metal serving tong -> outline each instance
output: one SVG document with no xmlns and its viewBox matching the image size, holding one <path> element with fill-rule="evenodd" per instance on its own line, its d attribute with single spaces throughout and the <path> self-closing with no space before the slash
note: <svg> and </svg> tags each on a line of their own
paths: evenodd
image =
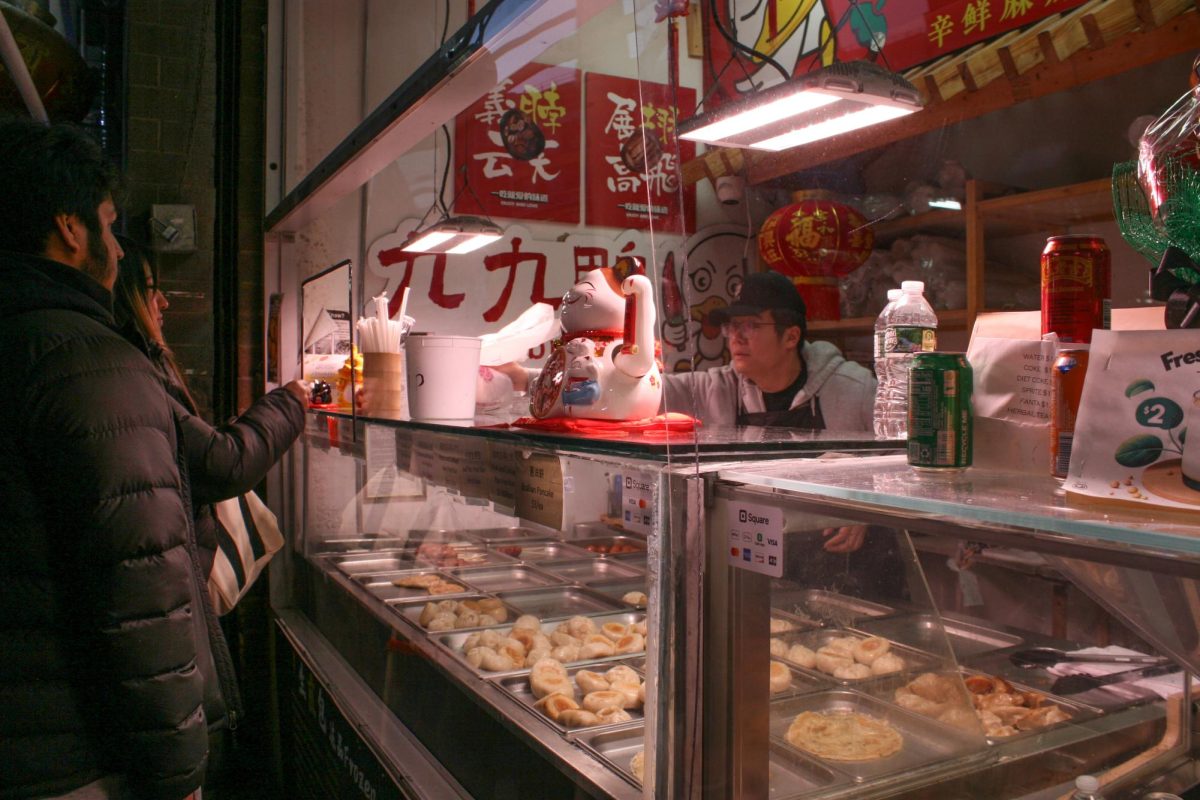
<svg viewBox="0 0 1200 800">
<path fill-rule="evenodd" d="M 1023 668 L 1046 667 L 1062 662 L 1119 663 L 1155 665 L 1166 663 L 1166 659 L 1160 656 L 1096 654 L 1094 655 L 1069 653 L 1059 649 L 1050 647 L 1034 647 L 1012 652 L 1009 657 L 1012 663 Z"/>
<path fill-rule="evenodd" d="M 1148 666 L 1102 676 L 1095 676 L 1079 674 L 1069 675 L 1058 678 L 1048 689 L 1050 694 L 1067 695 L 1080 693 L 1106 686 L 1177 672 L 1182 669 L 1178 664 L 1164 663 L 1158 665 Z"/>
</svg>

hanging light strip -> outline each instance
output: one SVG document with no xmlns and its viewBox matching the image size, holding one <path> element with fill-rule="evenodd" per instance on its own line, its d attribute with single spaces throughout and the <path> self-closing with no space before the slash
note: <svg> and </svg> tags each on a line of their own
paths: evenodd
<svg viewBox="0 0 1200 800">
<path fill-rule="evenodd" d="M 924 103 L 917 89 L 902 77 L 865 60 L 832 65 L 730 103 L 711 112 L 680 122 L 679 138 L 721 146 L 778 151 L 907 115 L 920 109 Z"/>
<path fill-rule="evenodd" d="M 503 233 L 499 226 L 487 220 L 478 217 L 464 216 L 449 216 L 422 231 L 416 231 L 410 235 L 410 240 L 402 249 L 407 252 L 430 253 L 441 253 L 459 255 L 474 251 L 501 238 Z"/>
</svg>

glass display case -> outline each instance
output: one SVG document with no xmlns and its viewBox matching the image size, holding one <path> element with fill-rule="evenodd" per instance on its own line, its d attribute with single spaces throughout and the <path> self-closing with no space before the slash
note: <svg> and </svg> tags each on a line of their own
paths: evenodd
<svg viewBox="0 0 1200 800">
<path fill-rule="evenodd" d="M 755 459 L 848 456 L 892 448 L 871 438 L 800 432 L 785 436 L 754 428 L 610 439 L 484 427 L 458 428 L 319 413 L 311 417 L 303 446 L 289 454 L 294 530 L 273 577 L 273 601 L 287 641 L 348 720 L 347 725 L 378 748 L 382 774 L 404 774 L 408 763 L 387 747 L 382 721 L 405 728 L 417 749 L 469 796 L 494 796 L 496 783 L 538 797 L 618 797 L 691 795 L 700 789 L 692 773 L 703 687 L 695 682 L 702 653 L 706 489 L 718 465 Z M 438 782 L 418 788 L 430 797 L 449 790 Z"/>
<path fill-rule="evenodd" d="M 720 469 L 709 516 L 710 590 L 728 602 L 709 602 L 705 748 L 708 785 L 725 784 L 733 797 L 928 797 L 936 785 L 937 796 L 1066 797 L 1079 774 L 1096 776 L 1105 797 L 1140 797 L 1153 790 L 1178 791 L 1197 782 L 1191 733 L 1195 722 L 1189 676 L 1197 668 L 1197 521 L 1195 516 L 1070 505 L 1054 478 L 974 469 L 942 475 L 916 471 L 900 456 L 882 456 L 824 465 L 790 462 Z M 738 559 L 736 541 L 751 532 L 778 542 L 779 567 L 772 571 Z M 821 544 L 836 537 L 853 541 L 845 553 L 831 553 Z"/>
<path fill-rule="evenodd" d="M 917 475 L 870 434 L 701 424 L 695 434 L 649 425 L 573 434 L 511 426 L 531 409 L 527 397 L 467 426 L 372 418 L 357 402 L 361 316 L 411 314 L 414 333 L 473 338 L 499 331 L 535 303 L 554 307 L 592 269 L 646 278 L 658 316 L 642 341 L 660 376 L 711 369 L 735 404 L 744 390 L 730 336 L 745 340 L 781 321 L 715 324 L 760 265 L 758 233 L 789 204 L 794 238 L 812 241 L 848 206 L 863 220 L 841 230 L 864 266 L 846 276 L 809 260 L 779 265 L 808 304 L 794 347 L 821 346 L 820 381 L 838 373 L 843 395 L 808 393 L 809 363 L 777 395 L 801 385 L 807 420 L 870 423 L 872 327 L 889 285 L 918 276 L 939 290 L 942 346 L 962 349 L 977 311 L 1021 307 L 1045 235 L 1108 221 L 1104 175 L 1124 156 L 1126 123 L 1066 89 L 1104 41 L 1093 20 L 1079 56 L 1047 66 L 1062 96 L 1011 109 L 1021 91 L 989 104 L 930 102 L 940 124 L 897 122 L 795 152 L 754 156 L 676 139 L 677 122 L 782 80 L 753 47 L 779 49 L 794 74 L 836 65 L 883 36 L 832 3 L 806 4 L 803 25 L 774 2 L 503 0 L 418 4 L 351 1 L 270 3 L 265 234 L 269 382 L 320 376 L 334 386 L 269 486 L 289 543 L 271 566 L 282 759 L 296 796 L 563 798 L 1065 797 L 1075 776 L 1098 775 L 1109 799 L 1196 785 L 1189 673 L 1200 665 L 1200 526 L 1193 517 L 1148 517 L 1067 505 L 1050 479 L 972 470 L 946 478 Z M 1128 67 L 1080 73 L 1107 80 L 1104 106 L 1160 104 L 1198 18 L 1192 8 L 1148 42 L 1174 42 L 1152 57 L 1132 32 Z M 476 252 L 411 252 L 415 235 L 464 219 L 499 236 Z M 1115 280 L 1114 306 L 1139 304 L 1145 267 L 1128 247 Z M 715 398 L 700 382 L 660 409 L 703 417 Z M 1073 684 L 1133 665 L 1150 669 L 1135 683 Z M 1110 135 L 1068 158 L 1082 117 Z M 554 361 L 546 341 L 511 358 L 533 369 Z M 886 12 L 907 37 L 919 11 L 892 3 Z M 1021 238 L 1010 270 L 992 265 L 1006 237 Z M 984 266 L 1007 282 L 996 303 L 985 295 Z M 1093 1 L 1067 24 L 1129 4 Z M 929 211 L 932 199 L 966 202 L 964 213 Z M 935 61 L 965 76 L 952 52 Z"/>
</svg>

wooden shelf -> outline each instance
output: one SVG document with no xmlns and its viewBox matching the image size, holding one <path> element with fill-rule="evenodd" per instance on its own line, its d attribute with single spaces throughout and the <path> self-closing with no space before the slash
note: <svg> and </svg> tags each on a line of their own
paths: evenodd
<svg viewBox="0 0 1200 800">
<path fill-rule="evenodd" d="M 983 200 L 978 202 L 978 213 L 988 234 L 1001 236 L 1044 231 L 1064 231 L 1069 228 L 1090 223 L 1112 221 L 1114 217 L 1111 188 L 1111 178 L 1107 177 L 1077 184 Z"/>
<path fill-rule="evenodd" d="M 921 214 L 905 216 L 885 221 L 871 226 L 875 236 L 876 247 L 888 243 L 900 237 L 919 233 L 961 237 L 965 228 L 965 213 L 960 210 L 935 210 Z"/>
</svg>

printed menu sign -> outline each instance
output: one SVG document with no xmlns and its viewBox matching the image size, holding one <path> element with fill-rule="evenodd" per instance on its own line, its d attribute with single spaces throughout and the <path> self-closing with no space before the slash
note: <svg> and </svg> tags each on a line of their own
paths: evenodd
<svg viewBox="0 0 1200 800">
<path fill-rule="evenodd" d="M 517 449 L 510 445 L 493 442 L 488 442 L 488 470 L 490 477 L 490 497 L 494 504 L 505 509 L 515 509 L 518 489 L 518 470 L 521 460 Z"/>
<path fill-rule="evenodd" d="M 695 215 L 695 188 L 680 186 L 680 159 L 684 164 L 695 157 L 695 143 L 676 140 L 676 107 L 690 109 L 695 105 L 695 90 L 679 88 L 674 91 L 667 85 L 590 73 L 585 77 L 587 138 L 586 173 L 586 224 L 591 226 L 682 231 L 684 214 L 691 230 Z"/>
<path fill-rule="evenodd" d="M 731 566 L 775 577 L 781 577 L 783 569 L 782 547 L 783 513 L 781 509 L 749 503 L 731 502 L 728 506 L 727 528 L 728 532 L 728 562 Z"/>
<path fill-rule="evenodd" d="M 456 213 L 464 214 L 578 223 L 580 215 L 580 157 L 583 114 L 579 70 L 567 67 L 529 64 L 501 83 L 456 118 L 456 175 L 462 176 L 454 187 Z"/>
<path fill-rule="evenodd" d="M 558 457 L 544 454 L 536 454 L 522 460 L 518 466 L 519 483 L 516 506 L 516 513 L 521 519 L 541 524 L 554 529 L 561 529 L 563 517 L 563 478 L 561 462 Z"/>
</svg>

